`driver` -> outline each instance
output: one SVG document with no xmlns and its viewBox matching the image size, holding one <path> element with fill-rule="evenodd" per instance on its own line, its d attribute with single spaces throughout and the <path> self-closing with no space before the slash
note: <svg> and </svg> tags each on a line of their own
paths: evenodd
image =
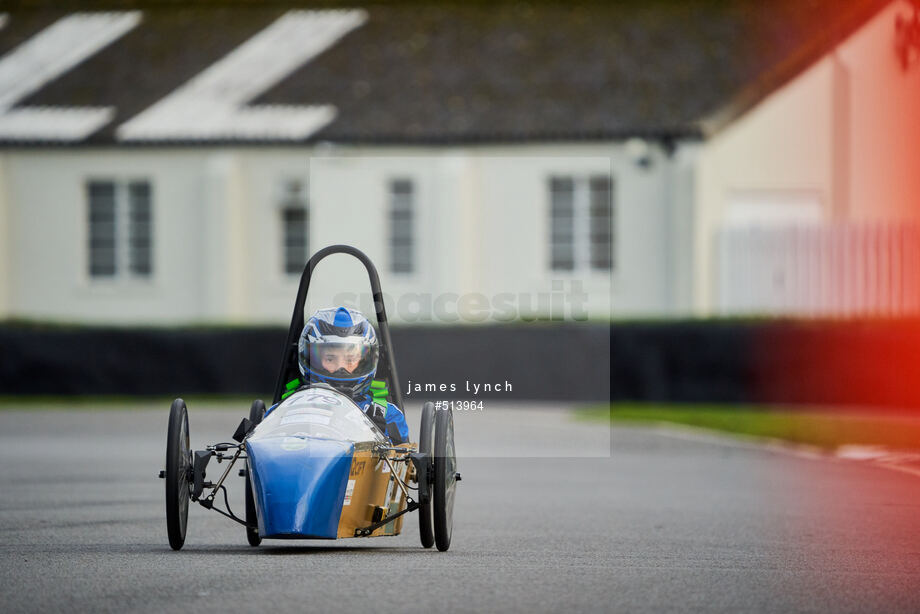
<svg viewBox="0 0 920 614">
<path fill-rule="evenodd" d="M 380 383 L 374 384 L 373 379 L 377 369 L 379 349 L 376 333 L 369 321 L 358 311 L 342 307 L 318 310 L 306 323 L 300 338 L 298 350 L 299 367 L 305 383 L 326 383 L 348 396 L 387 434 L 395 445 L 409 441 L 409 430 L 403 411 L 385 399 L 385 388 L 376 388 Z M 375 395 L 371 394 L 372 383 L 375 387 Z"/>
</svg>

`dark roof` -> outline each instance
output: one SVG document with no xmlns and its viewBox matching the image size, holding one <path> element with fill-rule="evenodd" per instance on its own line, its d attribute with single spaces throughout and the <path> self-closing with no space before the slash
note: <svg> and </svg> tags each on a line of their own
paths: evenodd
<svg viewBox="0 0 920 614">
<path fill-rule="evenodd" d="M 303 105 L 328 103 L 337 109 L 336 119 L 306 140 L 357 143 L 503 142 L 525 140 L 604 140 L 639 135 L 668 139 L 703 136 L 705 129 L 729 121 L 798 73 L 888 2 L 884 1 L 776 0 L 771 2 L 718 0 L 687 2 L 659 1 L 564 5 L 554 3 L 369 5 L 367 22 L 253 100 L 253 104 Z M 189 6 L 173 3 L 142 5 L 143 19 L 138 26 L 85 61 L 16 103 L 16 107 L 59 106 L 115 107 L 116 117 L 84 143 L 112 143 L 117 126 L 155 103 L 295 6 L 284 4 L 198 2 Z M 0 34 L 0 56 L 71 11 L 26 6 L 12 11 Z"/>
</svg>

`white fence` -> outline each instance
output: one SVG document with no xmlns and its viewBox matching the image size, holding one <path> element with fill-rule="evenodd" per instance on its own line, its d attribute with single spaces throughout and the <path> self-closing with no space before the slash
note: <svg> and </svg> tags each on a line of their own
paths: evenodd
<svg viewBox="0 0 920 614">
<path fill-rule="evenodd" d="M 768 228 L 731 228 L 721 231 L 716 238 L 718 275 L 717 308 L 722 315 L 866 316 L 920 315 L 920 227 L 912 224 L 863 224 L 847 223 L 794 227 Z"/>
</svg>

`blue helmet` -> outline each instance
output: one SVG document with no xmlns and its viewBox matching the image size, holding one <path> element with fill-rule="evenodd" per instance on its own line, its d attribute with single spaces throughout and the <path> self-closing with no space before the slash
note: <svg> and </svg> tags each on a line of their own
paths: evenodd
<svg viewBox="0 0 920 614">
<path fill-rule="evenodd" d="M 300 338 L 298 352 L 300 370 L 305 381 L 326 383 L 352 397 L 363 395 L 369 388 L 377 368 L 379 348 L 376 333 L 372 325 L 360 312 L 343 307 L 320 309 L 307 321 Z"/>
</svg>

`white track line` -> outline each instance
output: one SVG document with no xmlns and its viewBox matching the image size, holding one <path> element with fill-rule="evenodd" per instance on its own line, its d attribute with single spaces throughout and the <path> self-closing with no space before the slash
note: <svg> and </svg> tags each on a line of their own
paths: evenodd
<svg viewBox="0 0 920 614">
<path fill-rule="evenodd" d="M 655 422 L 652 430 L 659 435 L 681 440 L 713 444 L 727 447 L 771 452 L 808 460 L 821 460 L 833 462 L 846 462 L 869 463 L 876 467 L 892 470 L 920 477 L 920 469 L 897 464 L 892 458 L 916 458 L 914 454 L 901 454 L 893 453 L 886 457 L 875 459 L 865 459 L 851 458 L 829 453 L 818 447 L 804 444 L 795 444 L 772 438 L 762 438 L 741 434 L 727 434 L 706 428 L 666 422 Z"/>
<path fill-rule="evenodd" d="M 920 469 L 905 466 L 890 462 L 880 461 L 875 461 L 874 464 L 879 467 L 881 467 L 892 470 L 898 471 L 920 477 Z"/>
</svg>

